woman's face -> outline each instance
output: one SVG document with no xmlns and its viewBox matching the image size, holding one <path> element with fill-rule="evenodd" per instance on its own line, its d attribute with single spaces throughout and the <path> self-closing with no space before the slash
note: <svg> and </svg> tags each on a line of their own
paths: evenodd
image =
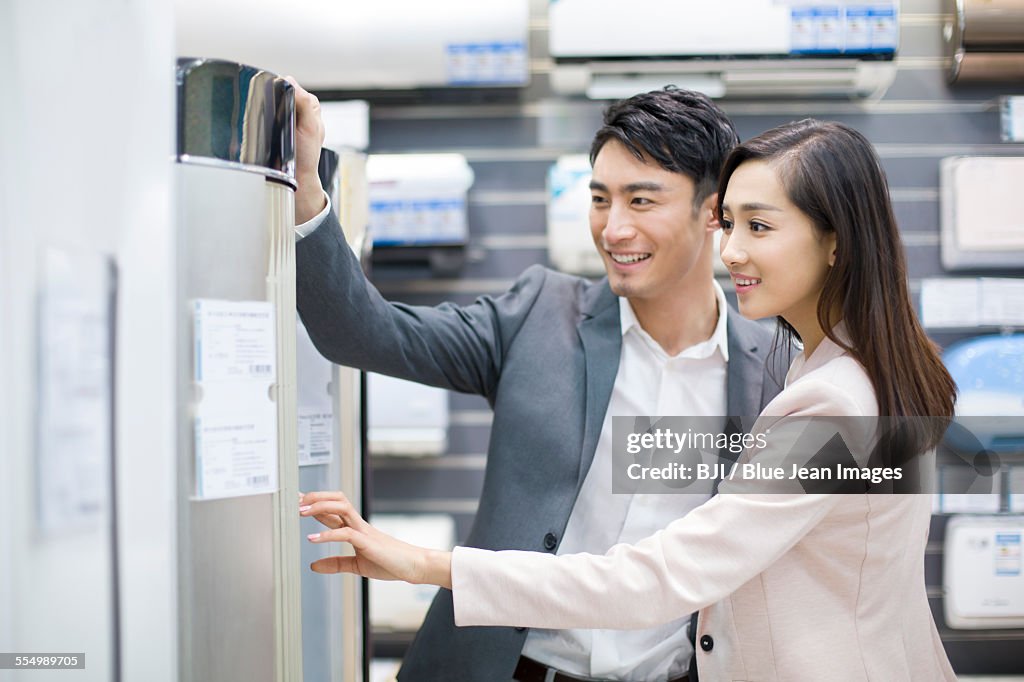
<svg viewBox="0 0 1024 682">
<path fill-rule="evenodd" d="M 802 326 L 813 324 L 817 327 L 816 307 L 828 270 L 834 262 L 835 233 L 823 234 L 817 230 L 808 216 L 791 203 L 774 168 L 765 161 L 748 161 L 737 167 L 729 181 L 723 203 L 721 257 L 728 269 L 735 285 L 740 313 L 751 319 L 780 315 L 803 335 Z"/>
</svg>

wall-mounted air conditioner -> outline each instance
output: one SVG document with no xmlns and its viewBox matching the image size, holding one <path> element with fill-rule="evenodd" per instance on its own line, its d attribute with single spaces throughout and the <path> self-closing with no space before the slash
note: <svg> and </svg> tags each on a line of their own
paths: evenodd
<svg viewBox="0 0 1024 682">
<path fill-rule="evenodd" d="M 804 0 L 718 0 L 713 3 L 681 2 L 674 0 L 558 0 L 550 5 L 549 51 L 555 63 L 550 82 L 556 91 L 599 99 L 619 98 L 671 84 L 704 92 L 713 97 L 857 97 L 882 96 L 895 77 L 894 57 L 898 43 L 898 1 L 809 2 Z"/>
<path fill-rule="evenodd" d="M 529 15 L 528 0 L 432 0 L 373 0 L 369 3 L 340 0 L 306 0 L 291 3 L 274 0 L 175 0 L 177 51 L 179 55 L 224 58 L 291 75 L 307 88 L 341 90 L 405 89 L 456 86 L 521 86 L 528 82 L 527 36 Z"/>
</svg>

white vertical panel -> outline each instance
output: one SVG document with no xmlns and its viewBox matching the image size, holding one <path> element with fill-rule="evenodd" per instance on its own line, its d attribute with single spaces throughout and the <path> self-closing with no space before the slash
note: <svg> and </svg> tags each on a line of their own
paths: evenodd
<svg viewBox="0 0 1024 682">
<path fill-rule="evenodd" d="M 77 679 L 108 680 L 121 679 L 176 680 L 173 467 L 173 395 L 170 320 L 173 286 L 169 167 L 173 129 L 173 37 L 168 3 L 158 0 L 131 3 L 114 0 L 82 0 L 71 4 L 15 0 L 0 4 L 0 65 L 5 75 L 0 162 L 0 311 L 3 327 L 0 344 L 0 379 L 3 385 L 0 472 L 0 651 L 86 652 L 86 672 L 73 674 Z M 116 572 L 110 547 L 113 539 L 112 500 L 106 499 L 98 524 L 88 530 L 40 536 L 36 507 L 49 501 L 35 498 L 35 397 L 39 390 L 37 374 L 37 265 L 44 250 L 51 248 L 111 256 L 119 266 L 121 287 L 116 388 L 120 561 Z M 115 659 L 115 596 L 120 593 L 121 665 Z M 66 679 L 69 672 L 39 672 L 32 679 Z M 12 673 L 0 671 L 0 680 L 14 679 Z"/>
<path fill-rule="evenodd" d="M 116 180 L 102 184 L 106 191 L 113 191 L 121 201 L 117 247 L 120 266 L 117 408 L 118 527 L 120 554 L 122 680 L 178 681 L 178 642 L 176 548 L 176 424 L 175 415 L 176 235 L 172 209 L 174 189 L 169 159 L 174 147 L 174 87 L 173 12 L 169 0 L 150 0 L 127 3 L 102 0 L 122 9 L 122 58 L 117 69 L 106 68 L 107 77 L 117 84 L 117 104 L 109 109 L 132 112 L 129 116 L 110 115 L 111 140 L 116 140 L 119 152 L 109 163 L 118 169 Z"/>
<path fill-rule="evenodd" d="M 14 309 L 14 275 L 12 267 L 12 252 L 14 237 L 11 231 L 15 220 L 13 175 L 14 170 L 15 136 L 4 134 L 0 136 L 0 388 L 0 456 L 0 517 L 9 521 L 0 524 L 0 648 L 14 641 L 14 616 L 9 606 L 13 603 L 13 535 L 14 502 L 11 487 L 14 483 L 12 463 L 18 450 L 20 411 L 16 416 L 14 402 L 10 399 L 16 388 L 15 358 L 24 356 L 24 351 L 13 333 Z M 13 25 L 13 4 L 0 2 L 0 68 L 9 73 L 16 67 L 13 42 L 10 38 Z M 13 107 L 0 107 L 0 130 L 15 130 L 20 124 L 19 111 Z M 0 672 L 0 679 L 5 679 L 4 673 Z"/>
</svg>

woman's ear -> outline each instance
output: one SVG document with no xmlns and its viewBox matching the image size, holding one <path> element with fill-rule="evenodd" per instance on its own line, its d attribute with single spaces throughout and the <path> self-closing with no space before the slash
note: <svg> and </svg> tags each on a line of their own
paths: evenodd
<svg viewBox="0 0 1024 682">
<path fill-rule="evenodd" d="M 835 265 L 837 249 L 836 242 L 836 236 L 834 232 L 829 235 L 827 243 L 829 256 L 828 259 L 828 263 L 829 267 L 833 267 Z"/>
</svg>

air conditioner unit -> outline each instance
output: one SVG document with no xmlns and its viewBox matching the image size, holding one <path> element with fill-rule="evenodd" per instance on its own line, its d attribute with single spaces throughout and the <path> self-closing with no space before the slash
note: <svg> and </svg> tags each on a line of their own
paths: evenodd
<svg viewBox="0 0 1024 682">
<path fill-rule="evenodd" d="M 253 65 L 276 73 L 292 75 L 309 89 L 364 90 L 475 86 L 522 86 L 528 82 L 527 38 L 529 15 L 528 0 L 432 0 L 374 0 L 370 3 L 339 0 L 304 0 L 289 3 L 276 0 L 175 0 L 177 52 L 182 56 L 216 57 Z"/>
<path fill-rule="evenodd" d="M 671 84 L 704 92 L 713 97 L 857 97 L 882 96 L 895 77 L 894 58 L 898 42 L 898 1 L 807 2 L 803 0 L 718 0 L 714 3 L 680 2 L 676 0 L 554 0 L 549 9 L 549 50 L 554 62 L 551 80 L 553 89 L 564 94 L 584 94 L 593 99 L 616 99 Z"/>
</svg>

